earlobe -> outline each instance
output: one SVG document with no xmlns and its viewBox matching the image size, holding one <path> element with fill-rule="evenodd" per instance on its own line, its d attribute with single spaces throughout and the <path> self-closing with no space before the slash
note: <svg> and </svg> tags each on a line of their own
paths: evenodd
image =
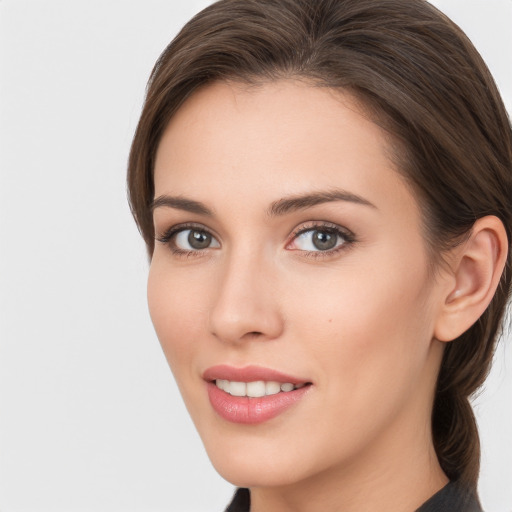
<svg viewBox="0 0 512 512">
<path fill-rule="evenodd" d="M 445 296 L 436 324 L 434 335 L 436 339 L 446 342 L 454 340 L 472 326 L 485 311 L 493 297 L 501 277 L 507 257 L 508 243 L 506 232 L 502 222 L 496 216 L 486 216 L 476 221 L 469 237 L 463 244 L 453 250 L 451 267 L 453 273 L 448 291 Z"/>
</svg>

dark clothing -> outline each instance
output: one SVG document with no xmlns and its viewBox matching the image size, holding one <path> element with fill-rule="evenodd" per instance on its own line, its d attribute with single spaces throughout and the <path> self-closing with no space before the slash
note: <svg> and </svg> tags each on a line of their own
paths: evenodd
<svg viewBox="0 0 512 512">
<path fill-rule="evenodd" d="M 482 512 L 478 499 L 473 491 L 464 487 L 456 482 L 451 482 L 442 489 L 421 506 L 416 512 Z M 250 493 L 248 489 L 240 488 L 236 492 L 232 501 L 225 512 L 250 512 Z"/>
<path fill-rule="evenodd" d="M 249 489 L 243 488 L 238 488 L 236 491 L 232 501 L 228 507 L 226 508 L 225 512 L 250 512 L 250 494 Z"/>
<path fill-rule="evenodd" d="M 416 512 L 447 512 L 451 511 L 456 512 L 482 512 L 480 504 L 475 492 L 468 488 L 461 485 L 456 482 L 451 482 L 442 489 L 423 504 Z"/>
</svg>

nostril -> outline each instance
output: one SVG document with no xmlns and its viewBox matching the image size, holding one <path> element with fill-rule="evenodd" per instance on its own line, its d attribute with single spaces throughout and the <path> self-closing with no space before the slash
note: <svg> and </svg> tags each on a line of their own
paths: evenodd
<svg viewBox="0 0 512 512">
<path fill-rule="evenodd" d="M 247 332 L 244 337 L 247 338 L 255 338 L 263 336 L 263 333 L 258 331 L 250 331 L 252 332 Z"/>
</svg>

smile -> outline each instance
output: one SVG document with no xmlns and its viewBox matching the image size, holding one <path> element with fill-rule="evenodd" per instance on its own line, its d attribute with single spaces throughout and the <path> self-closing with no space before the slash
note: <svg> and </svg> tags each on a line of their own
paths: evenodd
<svg viewBox="0 0 512 512">
<path fill-rule="evenodd" d="M 218 388 L 233 396 L 243 397 L 244 396 L 256 398 L 273 395 L 283 392 L 289 392 L 302 387 L 306 385 L 306 384 L 281 383 L 276 381 L 263 381 L 243 382 L 231 381 L 224 379 L 216 379 L 215 383 Z"/>
<path fill-rule="evenodd" d="M 208 398 L 213 409 L 218 416 L 232 423 L 251 425 L 259 424 L 270 420 L 290 409 L 307 395 L 312 387 L 312 382 L 274 370 L 257 366 L 249 366 L 242 368 L 238 368 L 227 365 L 219 365 L 208 369 L 203 373 L 203 378 L 206 382 Z"/>
</svg>

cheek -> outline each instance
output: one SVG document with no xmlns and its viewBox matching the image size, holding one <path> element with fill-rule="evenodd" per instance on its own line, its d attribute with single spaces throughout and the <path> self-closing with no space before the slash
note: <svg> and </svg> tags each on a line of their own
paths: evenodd
<svg viewBox="0 0 512 512">
<path fill-rule="evenodd" d="M 324 275 L 303 273 L 299 281 L 296 275 L 289 278 L 289 304 L 296 311 L 288 316 L 301 320 L 302 328 L 308 331 L 313 339 L 320 334 L 328 338 L 341 340 L 344 344 L 361 346 L 363 351 L 367 344 L 382 344 L 393 333 L 397 334 L 401 332 L 405 336 L 406 332 L 428 317 L 428 280 L 424 265 L 416 265 L 404 269 L 397 265 L 389 265 L 385 268 L 385 264 L 380 258 L 378 271 L 372 269 L 376 264 L 349 265 Z"/>
<path fill-rule="evenodd" d="M 337 277 L 324 282 L 317 279 L 306 289 L 317 290 L 304 298 L 304 294 L 294 294 L 302 302 L 298 307 L 300 323 L 297 330 L 317 366 L 324 369 L 320 377 L 320 383 L 329 393 L 332 389 L 340 397 L 347 397 L 339 403 L 366 404 L 373 403 L 377 406 L 384 386 L 388 390 L 387 396 L 392 400 L 393 390 L 407 394 L 412 381 L 418 378 L 427 357 L 432 328 L 428 304 L 428 277 L 424 265 L 411 266 L 405 271 L 399 266 L 390 264 L 384 273 L 385 260 L 381 259 L 381 266 L 378 272 L 372 271 L 370 265 L 364 265 L 365 272 L 358 271 L 355 267 L 340 271 Z"/>
<path fill-rule="evenodd" d="M 417 410 L 421 397 L 415 394 L 420 388 L 428 352 L 429 325 L 424 316 L 421 280 L 416 271 L 414 280 L 411 273 L 398 283 L 398 274 L 394 279 L 396 288 L 389 288 L 387 278 L 379 278 L 369 272 L 359 275 L 353 271 L 335 281 L 322 283 L 322 292 L 313 294 L 298 308 L 305 313 L 296 316 L 296 320 L 300 319 L 293 337 L 299 345 L 299 339 L 314 373 L 318 397 L 307 414 L 324 422 L 301 422 L 304 433 L 311 441 L 311 450 L 326 454 L 322 464 L 355 454 L 408 410 Z"/>
<path fill-rule="evenodd" d="M 154 258 L 150 268 L 147 291 L 149 312 L 157 335 L 172 371 L 179 382 L 181 375 L 191 371 L 190 365 L 199 340 L 204 321 L 202 301 L 205 295 L 199 292 L 193 279 L 187 278 L 183 272 L 174 272 L 156 258 Z"/>
</svg>

